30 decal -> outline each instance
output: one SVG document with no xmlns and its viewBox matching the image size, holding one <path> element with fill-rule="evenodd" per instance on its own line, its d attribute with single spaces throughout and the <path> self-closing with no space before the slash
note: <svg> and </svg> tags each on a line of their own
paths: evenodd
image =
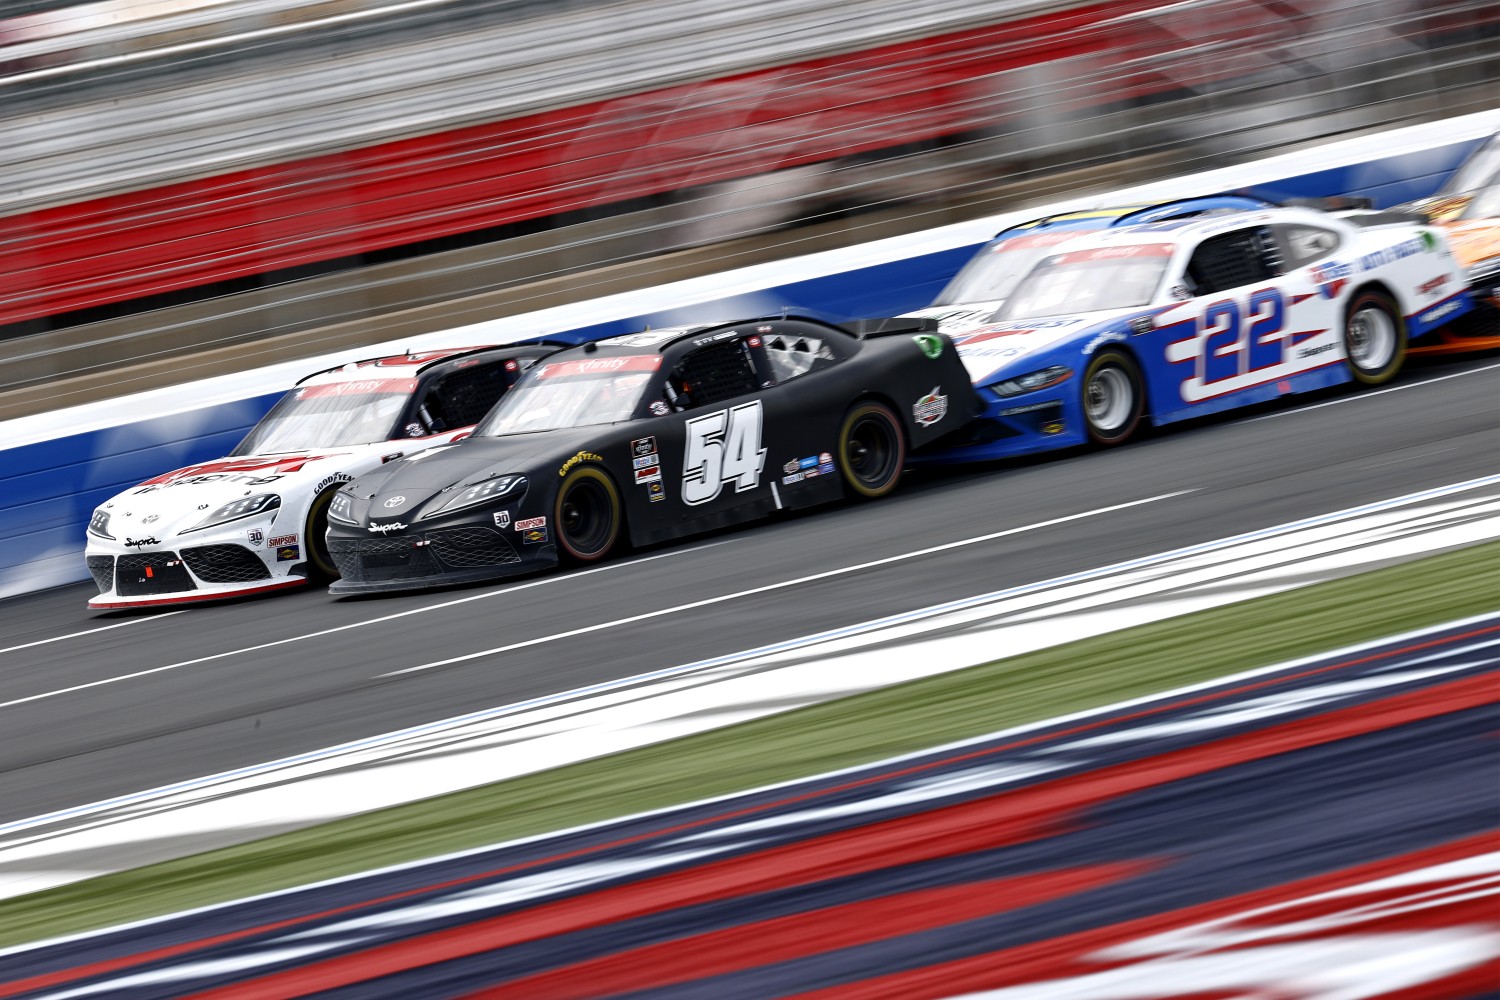
<svg viewBox="0 0 1500 1000">
<path fill-rule="evenodd" d="M 711 501 L 719 495 L 725 482 L 734 482 L 736 493 L 752 489 L 758 486 L 767 451 L 761 446 L 763 421 L 761 402 L 757 400 L 725 410 L 716 411 L 687 421 L 682 494 L 685 503 L 695 505 Z"/>
</svg>

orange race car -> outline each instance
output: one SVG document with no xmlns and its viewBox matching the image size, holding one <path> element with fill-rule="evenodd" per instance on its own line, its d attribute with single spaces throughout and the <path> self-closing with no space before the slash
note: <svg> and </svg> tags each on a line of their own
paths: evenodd
<svg viewBox="0 0 1500 1000">
<path fill-rule="evenodd" d="M 1500 133 L 1496 133 L 1470 155 L 1434 195 L 1402 207 L 1425 214 L 1446 233 L 1450 247 L 1463 267 L 1473 293 L 1476 309 L 1443 329 L 1428 343 L 1412 346 L 1409 353 L 1453 353 L 1500 348 Z"/>
</svg>

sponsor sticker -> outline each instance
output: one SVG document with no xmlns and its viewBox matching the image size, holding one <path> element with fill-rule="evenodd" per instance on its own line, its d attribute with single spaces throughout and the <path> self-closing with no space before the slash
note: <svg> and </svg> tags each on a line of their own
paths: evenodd
<svg viewBox="0 0 1500 1000">
<path fill-rule="evenodd" d="M 831 462 L 821 464 L 818 466 L 816 471 L 821 475 L 826 475 L 834 473 L 834 466 Z"/>
<path fill-rule="evenodd" d="M 937 360 L 943 352 L 943 343 L 941 337 L 931 334 L 920 334 L 913 337 L 914 341 L 928 359 Z"/>
<path fill-rule="evenodd" d="M 580 463 L 588 461 L 597 462 L 603 462 L 602 456 L 588 451 L 580 451 L 565 461 L 560 469 L 558 473 L 559 477 L 565 476 L 567 472 Z"/>
<path fill-rule="evenodd" d="M 1441 291 L 1448 281 L 1448 274 L 1441 274 L 1423 283 L 1417 287 L 1418 293 L 1428 295 L 1436 294 Z"/>
<path fill-rule="evenodd" d="M 1460 306 L 1458 299 L 1450 299 L 1421 314 L 1420 320 L 1425 324 L 1429 324 L 1456 311 Z"/>
<path fill-rule="evenodd" d="M 264 533 L 259 529 L 250 529 L 247 533 L 247 539 L 250 545 L 257 547 L 263 543 L 264 539 Z"/>
<path fill-rule="evenodd" d="M 782 477 L 782 485 L 792 485 L 803 481 L 805 473 L 800 472 L 796 472 Z"/>
<path fill-rule="evenodd" d="M 650 502 L 657 502 L 665 499 L 664 488 L 662 482 L 658 480 L 647 484 L 648 488 L 648 497 Z"/>
<path fill-rule="evenodd" d="M 819 473 L 815 467 L 807 469 L 801 473 L 804 479 L 809 479 L 817 477 Z"/>
<path fill-rule="evenodd" d="M 1065 427 L 1061 421 L 1052 421 L 1042 425 L 1040 429 L 1042 433 L 1051 435 L 1061 433 Z"/>
<path fill-rule="evenodd" d="M 823 452 L 818 455 L 819 464 L 830 464 L 834 461 L 831 453 Z"/>
<path fill-rule="evenodd" d="M 1299 351 L 1297 356 L 1300 358 L 1305 358 L 1314 356 L 1335 350 L 1337 346 L 1334 342 L 1320 346 L 1311 348 L 1306 348 Z"/>
<path fill-rule="evenodd" d="M 386 534 L 393 531 L 401 531 L 407 528 L 406 524 L 399 522 L 391 522 L 384 524 L 371 524 L 367 526 L 368 530 L 373 533 Z"/>
<path fill-rule="evenodd" d="M 913 406 L 913 415 L 916 423 L 920 426 L 930 426 L 940 421 L 945 417 L 948 410 L 948 397 L 939 393 L 940 386 L 934 386 L 930 393 L 918 400 Z"/>
<path fill-rule="evenodd" d="M 127 538 L 123 544 L 127 547 L 138 548 L 150 545 L 157 545 L 161 544 L 159 539 L 153 536 L 149 536 L 139 539 Z"/>
<path fill-rule="evenodd" d="M 509 526 L 510 522 L 510 514 L 506 511 L 500 511 L 493 514 L 494 524 L 498 527 L 503 529 Z"/>
<path fill-rule="evenodd" d="M 783 472 L 788 475 L 795 473 L 800 468 L 799 461 L 794 459 L 784 464 L 783 468 Z"/>
<path fill-rule="evenodd" d="M 549 539 L 549 533 L 546 527 L 527 529 L 521 533 L 521 539 L 524 544 L 537 544 L 546 543 Z"/>
<path fill-rule="evenodd" d="M 547 525 L 547 518 L 543 516 L 526 519 L 522 519 L 515 522 L 515 529 L 519 532 L 540 528 L 545 528 Z"/>
<path fill-rule="evenodd" d="M 271 537 L 268 542 L 268 546 L 274 548 L 282 546 L 293 545 L 298 544 L 298 536 L 295 534 L 288 534 L 284 535 Z"/>
<path fill-rule="evenodd" d="M 652 400 L 648 407 L 649 412 L 653 415 L 660 416 L 666 415 L 669 411 L 668 404 L 662 400 Z"/>
<path fill-rule="evenodd" d="M 631 451 L 633 456 L 638 458 L 643 456 L 655 454 L 658 450 L 654 436 L 648 436 L 642 438 L 631 440 Z"/>
<path fill-rule="evenodd" d="M 816 467 L 819 464 L 817 456 L 808 456 L 798 460 L 798 468 L 805 470 Z"/>
<path fill-rule="evenodd" d="M 1062 405 L 1061 401 L 1055 399 L 1008 408 L 1000 411 L 1000 416 L 1013 416 L 1041 410 Z"/>
<path fill-rule="evenodd" d="M 659 465 L 659 456 L 653 453 L 632 459 L 632 467 L 637 470 L 654 466 Z"/>
<path fill-rule="evenodd" d="M 278 547 L 276 557 L 278 562 L 289 561 L 294 561 L 300 558 L 300 547 L 296 545 Z"/>
<path fill-rule="evenodd" d="M 335 473 L 319 481 L 314 488 L 314 493 L 319 493 L 331 486 L 338 483 L 346 483 L 352 481 L 352 475 L 345 473 Z M 390 459 L 384 459 L 381 461 L 386 461 Z"/>
<path fill-rule="evenodd" d="M 648 467 L 636 469 L 634 473 L 636 483 L 641 484 L 660 481 L 662 479 L 660 465 L 653 465 Z"/>
</svg>

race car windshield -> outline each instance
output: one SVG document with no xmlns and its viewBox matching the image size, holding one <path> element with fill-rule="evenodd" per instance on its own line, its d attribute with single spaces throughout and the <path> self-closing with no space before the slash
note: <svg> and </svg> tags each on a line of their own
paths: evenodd
<svg viewBox="0 0 1500 1000">
<path fill-rule="evenodd" d="M 1479 150 L 1462 163 L 1436 193 L 1437 197 L 1452 196 L 1467 193 L 1486 185 L 1500 181 L 1500 136 L 1492 136 Z"/>
<path fill-rule="evenodd" d="M 539 365 L 514 387 L 476 428 L 475 436 L 488 437 L 617 422 L 629 419 L 635 412 L 660 358 L 653 355 L 598 358 Z"/>
<path fill-rule="evenodd" d="M 1047 233 L 998 240 L 988 245 L 965 265 L 933 302 L 933 306 L 961 305 L 971 303 L 994 302 L 1009 297 L 1019 282 L 1041 258 L 1054 249 L 1057 244 L 1077 233 Z"/>
<path fill-rule="evenodd" d="M 331 391 L 345 389 L 344 385 L 302 387 L 288 394 L 257 424 L 233 452 L 232 456 L 267 454 L 380 442 L 394 438 L 395 425 L 410 396 L 411 388 L 404 384 L 415 380 L 389 380 L 404 383 L 401 389 L 374 391 Z"/>
<path fill-rule="evenodd" d="M 1460 215 L 1460 219 L 1466 221 L 1480 219 L 1500 218 L 1500 182 L 1488 186 L 1476 193 Z"/>
<path fill-rule="evenodd" d="M 1028 274 L 1002 309 L 997 313 L 996 320 L 1019 320 L 1149 305 L 1161 283 L 1171 252 L 1171 246 L 1152 246 L 1116 247 L 1062 253 L 1047 258 Z"/>
</svg>

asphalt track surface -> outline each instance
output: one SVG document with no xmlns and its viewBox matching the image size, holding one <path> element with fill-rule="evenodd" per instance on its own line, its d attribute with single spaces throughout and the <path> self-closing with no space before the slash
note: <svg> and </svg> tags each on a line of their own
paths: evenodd
<svg viewBox="0 0 1500 1000">
<path fill-rule="evenodd" d="M 414 865 L 0 956 L 0 997 L 243 1000 L 259 997 L 476 997 L 539 1000 L 812 997 L 917 999 L 993 989 L 997 998 L 1225 996 L 1471 996 L 1500 980 L 1500 844 L 1494 776 L 1500 768 L 1500 614 L 1238 677 L 1159 699 L 768 790 Z"/>
<path fill-rule="evenodd" d="M 1410 366 L 1397 383 L 1376 393 L 1337 392 L 1169 430 L 1114 451 L 1073 453 L 1035 461 L 912 477 L 895 494 L 876 503 L 830 507 L 633 555 L 590 571 L 553 573 L 496 584 L 390 597 L 337 600 L 317 590 L 164 613 L 105 616 L 84 610 L 90 587 L 70 587 L 0 602 L 0 821 L 17 819 L 504 704 L 781 640 L 1495 473 L 1500 465 L 1500 367 L 1492 357 Z M 1182 495 L 786 587 L 796 578 L 1179 491 Z M 530 640 L 524 648 L 412 671 L 449 658 Z M 679 612 L 670 609 L 712 598 L 724 599 Z"/>
</svg>

